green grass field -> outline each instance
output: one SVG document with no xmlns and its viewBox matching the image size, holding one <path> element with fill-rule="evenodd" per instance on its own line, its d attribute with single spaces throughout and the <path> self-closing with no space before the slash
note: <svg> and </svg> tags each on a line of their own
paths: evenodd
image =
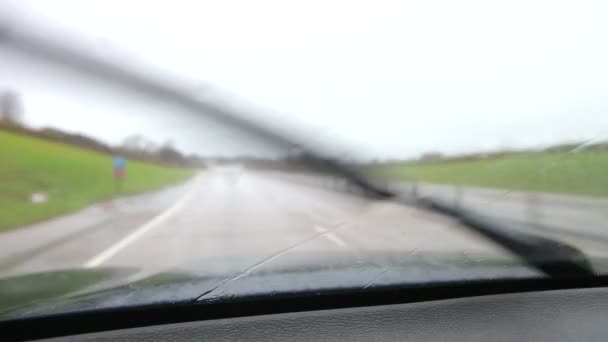
<svg viewBox="0 0 608 342">
<path fill-rule="evenodd" d="M 110 156 L 76 147 L 7 132 L 0 130 L 0 231 L 39 221 L 82 208 L 99 201 L 109 199 L 116 195 Z M 126 195 L 151 190 L 182 181 L 194 174 L 193 170 L 164 167 L 129 160 L 121 194 Z M 30 203 L 30 193 L 41 192 L 48 194 L 48 201 L 40 204 Z"/>
<path fill-rule="evenodd" d="M 561 153 L 526 153 L 510 155 L 493 159 L 470 161 L 451 161 L 423 164 L 402 165 L 397 164 L 382 166 L 378 171 L 381 175 L 393 178 L 415 180 L 429 183 L 463 185 L 530 191 L 536 191 L 598 196 L 608 196 L 608 151 L 596 150 L 569 154 Z"/>
</svg>

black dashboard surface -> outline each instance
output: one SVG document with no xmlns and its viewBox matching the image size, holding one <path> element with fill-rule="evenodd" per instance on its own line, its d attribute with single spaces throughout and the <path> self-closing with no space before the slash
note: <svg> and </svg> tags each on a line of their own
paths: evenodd
<svg viewBox="0 0 608 342">
<path fill-rule="evenodd" d="M 91 341 L 130 340 L 137 341 L 234 341 L 238 340 L 257 341 L 315 341 L 324 340 L 359 341 L 380 340 L 385 341 L 420 340 L 427 341 L 458 340 L 477 341 L 606 341 L 608 337 L 608 288 L 587 288 L 492 295 L 391 305 L 288 313 L 171 324 L 62 337 L 53 340 L 62 341 L 72 340 Z"/>
</svg>

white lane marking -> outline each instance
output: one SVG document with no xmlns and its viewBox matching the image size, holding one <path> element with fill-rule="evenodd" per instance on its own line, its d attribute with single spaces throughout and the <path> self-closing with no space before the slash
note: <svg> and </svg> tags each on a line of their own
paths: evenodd
<svg viewBox="0 0 608 342">
<path fill-rule="evenodd" d="M 342 247 L 346 246 L 346 243 L 340 238 L 336 235 L 330 232 L 326 229 L 320 226 L 316 225 L 315 224 L 314 228 L 317 232 L 322 233 L 326 238 L 334 243 L 340 247 Z"/>
<path fill-rule="evenodd" d="M 192 186 L 192 189 L 170 207 L 156 216 L 152 219 L 104 251 L 95 256 L 85 263 L 82 267 L 89 268 L 93 268 L 98 266 L 112 257 L 139 238 L 148 231 L 157 226 L 182 209 L 182 208 L 194 193 L 196 180 Z"/>
</svg>

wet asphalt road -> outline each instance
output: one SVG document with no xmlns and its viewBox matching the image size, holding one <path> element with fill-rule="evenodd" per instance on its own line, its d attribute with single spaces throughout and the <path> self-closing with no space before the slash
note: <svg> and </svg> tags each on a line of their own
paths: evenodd
<svg viewBox="0 0 608 342">
<path fill-rule="evenodd" d="M 454 186 L 425 184 L 418 187 L 422 194 L 437 196 L 467 209 L 483 210 L 494 216 L 521 222 L 532 222 L 537 225 L 565 232 L 571 231 L 575 233 L 608 237 L 608 199 L 570 195 L 524 192 L 467 187 L 458 187 Z"/>
<path fill-rule="evenodd" d="M 459 187 L 444 185 L 422 184 L 417 191 L 423 195 L 431 195 L 452 203 L 466 210 L 474 210 L 479 213 L 509 222 L 513 228 L 566 242 L 594 255 L 605 255 L 608 248 L 608 200 L 583 196 L 513 191 L 470 187 Z"/>
<path fill-rule="evenodd" d="M 99 204 L 70 215 L 20 229 L 0 234 L 0 277 L 61 269 L 115 267 L 136 269 L 131 280 L 167 270 L 207 275 L 226 275 L 300 266 L 312 260 L 344 263 L 373 262 L 371 255 L 397 253 L 414 259 L 421 255 L 442 255 L 454 259 L 484 258 L 514 261 L 515 257 L 448 218 L 418 209 L 389 202 L 369 200 L 328 186 L 312 186 L 306 182 L 276 173 L 246 169 L 240 165 L 209 168 L 184 184 L 156 192 Z M 575 244 L 605 256 L 607 243 L 577 237 Z"/>
<path fill-rule="evenodd" d="M 286 180 L 271 173 L 246 169 L 240 166 L 225 166 L 204 171 L 185 184 L 151 194 L 141 195 L 100 204 L 71 215 L 9 232 L 0 235 L 0 275 L 10 275 L 69 268 L 132 267 L 140 270 L 139 276 L 164 270 L 177 269 L 204 274 L 224 274 L 272 265 L 298 264 L 300 256 L 322 256 L 326 254 L 354 260 L 368 253 L 397 251 L 413 253 L 428 252 L 480 254 L 512 258 L 507 254 L 444 217 L 391 203 L 371 201 L 354 195 Z"/>
<path fill-rule="evenodd" d="M 392 182 L 388 183 L 380 181 L 381 186 L 386 186 L 393 191 L 408 196 L 414 194 L 420 197 L 430 197 L 442 200 L 464 210 L 469 210 L 508 224 L 511 229 L 542 236 L 568 243 L 594 256 L 603 257 L 608 253 L 608 199 L 587 196 L 515 191 L 510 190 L 421 183 Z M 300 178 L 300 183 L 331 189 L 351 191 L 352 190 L 343 180 L 333 177 L 322 177 L 306 175 L 283 175 L 282 177 L 293 180 Z"/>
</svg>

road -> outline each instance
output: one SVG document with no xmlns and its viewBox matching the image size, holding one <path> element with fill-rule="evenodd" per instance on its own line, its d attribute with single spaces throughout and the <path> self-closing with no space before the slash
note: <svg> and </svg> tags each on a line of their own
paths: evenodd
<svg viewBox="0 0 608 342">
<path fill-rule="evenodd" d="M 538 233 L 555 238 L 567 237 L 608 241 L 608 199 L 581 196 L 488 189 L 473 187 L 463 187 L 444 185 L 422 184 L 417 187 L 420 195 L 428 195 L 444 199 L 462 208 L 486 213 L 490 216 L 512 221 L 515 228 Z"/>
<path fill-rule="evenodd" d="M 140 195 L 99 204 L 70 215 L 0 234 L 0 277 L 65 269 L 117 267 L 136 270 L 129 280 L 134 280 L 167 270 L 193 273 L 200 276 L 245 274 L 271 269 L 282 269 L 311 264 L 311 260 L 320 264 L 356 264 L 371 266 L 375 272 L 387 273 L 387 259 L 397 258 L 399 262 L 422 262 L 420 277 L 429 276 L 426 256 L 432 255 L 435 259 L 467 263 L 473 260 L 498 260 L 518 262 L 515 257 L 449 218 L 423 210 L 385 201 L 375 201 L 326 186 L 315 186 L 294 176 L 248 169 L 241 166 L 225 166 L 206 169 L 184 184 L 149 194 Z M 608 256 L 608 246 L 605 242 L 567 236 L 579 246 L 598 256 Z"/>
<path fill-rule="evenodd" d="M 529 232 L 531 231 L 560 239 L 573 237 L 608 241 L 608 199 L 583 196 L 532 192 L 513 191 L 506 189 L 495 189 L 466 186 L 460 186 L 420 183 L 394 182 L 380 182 L 381 186 L 388 187 L 392 190 L 407 195 L 415 194 L 421 197 L 429 196 L 443 200 L 461 208 L 475 211 L 491 217 L 513 222 L 514 228 Z M 294 180 L 299 179 L 301 183 L 324 188 L 350 192 L 354 190 L 344 180 L 334 177 L 323 177 L 307 175 L 284 175 L 283 177 Z"/>
</svg>

